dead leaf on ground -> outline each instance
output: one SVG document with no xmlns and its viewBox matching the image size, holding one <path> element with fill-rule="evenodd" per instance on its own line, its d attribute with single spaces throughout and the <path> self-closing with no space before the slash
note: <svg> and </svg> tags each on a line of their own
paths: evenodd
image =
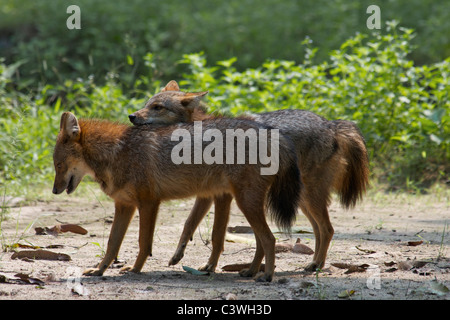
<svg viewBox="0 0 450 320">
<path fill-rule="evenodd" d="M 243 269 L 249 268 L 251 264 L 249 263 L 241 263 L 237 264 L 232 264 L 226 265 L 222 267 L 222 270 L 229 272 L 238 272 L 242 270 Z M 262 263 L 260 266 L 260 271 L 262 271 L 263 272 L 265 268 L 265 264 Z"/>
<path fill-rule="evenodd" d="M 287 252 L 291 252 L 299 254 L 307 254 L 309 255 L 314 254 L 314 251 L 309 247 L 301 243 L 300 242 L 300 238 L 297 238 L 296 242 L 294 245 L 287 243 L 276 243 L 275 246 L 275 253 Z"/>
<path fill-rule="evenodd" d="M 371 250 L 367 249 L 363 249 L 358 246 L 355 246 L 357 250 L 358 249 L 360 251 L 370 254 L 376 253 L 376 251 Z"/>
<path fill-rule="evenodd" d="M 40 286 L 41 286 L 45 285 L 45 281 L 42 280 L 37 278 L 31 277 L 27 274 L 23 273 L 17 273 L 12 278 L 4 275 L 0 275 L 0 283 L 9 284 L 34 284 Z"/>
<path fill-rule="evenodd" d="M 24 259 L 45 260 L 69 261 L 71 260 L 71 259 L 69 255 L 61 253 L 56 253 L 51 251 L 39 249 L 40 250 L 25 250 L 14 253 L 11 257 L 11 259 Z"/>
<path fill-rule="evenodd" d="M 82 227 L 78 225 L 74 224 L 58 224 L 50 228 L 48 227 L 41 228 L 43 227 L 36 227 L 35 229 L 36 235 L 51 235 L 56 236 L 61 233 L 70 232 L 83 235 L 87 234 L 88 231 Z"/>
<path fill-rule="evenodd" d="M 305 254 L 309 255 L 314 254 L 314 251 L 312 249 L 305 245 L 301 243 L 300 242 L 300 238 L 297 238 L 297 240 L 294 246 L 293 247 L 292 252 L 301 254 Z"/>
<path fill-rule="evenodd" d="M 345 274 L 349 274 L 357 272 L 365 272 L 369 266 L 368 264 L 354 265 L 355 264 L 341 263 L 332 263 L 331 265 L 338 268 L 343 269 L 347 269 L 345 272 Z"/>
<path fill-rule="evenodd" d="M 419 241 L 408 241 L 407 246 L 417 246 L 422 244 L 424 242 L 421 240 Z"/>
<path fill-rule="evenodd" d="M 276 243 L 275 246 L 275 253 L 288 252 L 293 250 L 293 245 L 288 243 Z"/>
<path fill-rule="evenodd" d="M 18 273 L 14 275 L 17 278 L 21 281 L 27 284 L 35 284 L 41 286 L 42 286 L 46 283 L 45 282 L 37 278 L 30 277 L 28 274 L 20 273 Z"/>
<path fill-rule="evenodd" d="M 393 261 L 388 261 L 390 262 L 384 262 L 384 265 L 388 267 L 391 267 L 395 265 L 397 263 Z"/>
</svg>

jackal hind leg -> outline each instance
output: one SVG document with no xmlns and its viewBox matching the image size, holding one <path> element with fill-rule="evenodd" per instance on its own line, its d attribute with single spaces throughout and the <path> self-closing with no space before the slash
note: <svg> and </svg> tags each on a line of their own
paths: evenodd
<svg viewBox="0 0 450 320">
<path fill-rule="evenodd" d="M 258 271 L 263 257 L 265 256 L 265 270 L 263 274 L 257 274 L 255 281 L 270 282 L 273 277 L 275 265 L 275 239 L 266 221 L 264 211 L 264 197 L 259 194 L 254 194 L 252 195 L 250 190 L 246 190 L 243 192 L 237 193 L 235 196 L 237 204 L 244 214 L 254 232 L 257 243 L 256 251 L 254 259 L 249 269 L 241 272 L 241 275 L 248 276 Z"/>
<path fill-rule="evenodd" d="M 307 210 L 308 214 L 306 215 L 311 222 L 312 223 L 315 236 L 315 252 L 313 257 L 313 261 L 304 269 L 307 271 L 315 271 L 316 269 L 320 269 L 324 267 L 328 249 L 334 233 L 334 230 L 330 221 L 329 217 L 328 210 L 325 203 L 319 206 L 314 206 L 308 205 Z"/>
<path fill-rule="evenodd" d="M 219 258 L 224 248 L 224 243 L 227 225 L 229 219 L 231 203 L 233 199 L 232 194 L 222 194 L 224 195 L 214 196 L 214 220 L 212 236 L 212 251 L 208 261 L 205 265 L 199 268 L 199 270 L 211 272 L 214 272 L 218 263 Z"/>
<path fill-rule="evenodd" d="M 205 198 L 197 197 L 194 206 L 191 211 L 189 216 L 186 221 L 176 250 L 169 262 L 169 266 L 175 265 L 183 258 L 185 249 L 189 241 L 192 237 L 195 231 L 202 219 L 203 219 L 210 208 L 213 202 L 213 198 Z"/>
<path fill-rule="evenodd" d="M 256 244 L 256 251 L 253 259 L 249 267 L 250 268 L 245 268 L 239 271 L 240 276 L 245 277 L 255 277 L 258 273 L 260 269 L 261 264 L 264 257 L 264 251 L 261 242 L 257 236 L 255 234 Z"/>
</svg>

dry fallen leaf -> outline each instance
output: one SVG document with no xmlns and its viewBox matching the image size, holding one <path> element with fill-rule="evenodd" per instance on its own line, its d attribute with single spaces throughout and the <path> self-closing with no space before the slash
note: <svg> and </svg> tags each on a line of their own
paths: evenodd
<svg viewBox="0 0 450 320">
<path fill-rule="evenodd" d="M 69 255 L 61 253 L 56 253 L 51 251 L 38 249 L 40 250 L 25 250 L 14 253 L 11 257 L 11 259 L 24 259 L 45 260 L 71 261 L 71 259 Z"/>
<path fill-rule="evenodd" d="M 357 250 L 358 249 L 360 251 L 370 254 L 376 253 L 376 251 L 371 250 L 367 249 L 363 249 L 358 246 L 355 246 Z"/>
<path fill-rule="evenodd" d="M 344 273 L 347 274 L 348 274 L 356 272 L 365 272 L 369 265 L 367 264 L 356 265 L 344 263 L 332 263 L 331 265 L 338 268 L 342 269 L 346 269 L 348 270 Z"/>
<path fill-rule="evenodd" d="M 88 232 L 87 230 L 80 226 L 75 224 L 64 224 L 60 225 L 61 232 L 70 232 L 83 235 L 87 234 Z"/>
<path fill-rule="evenodd" d="M 51 235 L 56 236 L 61 233 L 70 232 L 83 235 L 87 234 L 87 230 L 80 226 L 75 224 L 58 224 L 50 228 L 46 227 L 42 228 L 43 227 L 37 227 L 36 226 L 35 231 L 37 235 Z"/>
<path fill-rule="evenodd" d="M 275 253 L 286 252 L 292 251 L 293 247 L 293 245 L 286 243 L 276 243 L 275 246 Z"/>
<path fill-rule="evenodd" d="M 384 262 L 384 265 L 388 267 L 391 267 L 395 265 L 397 263 L 393 261 L 388 261 L 390 262 Z"/>
<path fill-rule="evenodd" d="M 41 286 L 42 286 L 46 283 L 45 282 L 37 278 L 30 277 L 28 274 L 20 273 L 18 273 L 14 276 L 24 283 L 29 284 L 35 284 Z"/>
<path fill-rule="evenodd" d="M 301 243 L 300 242 L 300 238 L 297 238 L 297 240 L 294 246 L 293 247 L 292 252 L 297 253 L 310 255 L 315 253 L 314 252 L 312 249 L 305 245 Z"/>
<path fill-rule="evenodd" d="M 410 246 L 417 246 L 422 244 L 424 242 L 422 241 L 408 241 L 407 245 Z"/>
</svg>

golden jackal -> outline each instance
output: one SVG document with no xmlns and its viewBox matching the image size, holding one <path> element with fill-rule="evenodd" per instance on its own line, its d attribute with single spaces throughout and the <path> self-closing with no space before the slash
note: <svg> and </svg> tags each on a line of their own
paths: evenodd
<svg viewBox="0 0 450 320">
<path fill-rule="evenodd" d="M 61 115 L 60 131 L 57 137 L 53 158 L 56 173 L 53 190 L 53 194 L 59 194 L 66 190 L 68 194 L 72 193 L 77 187 L 84 175 L 90 175 L 99 183 L 103 191 L 115 201 L 115 213 L 106 253 L 97 268 L 85 270 L 85 275 L 102 275 L 116 257 L 129 224 L 137 207 L 139 211 L 139 252 L 134 266 L 124 268 L 130 271 L 139 272 L 151 252 L 156 219 L 160 203 L 165 200 L 188 197 L 196 195 L 203 199 L 218 197 L 234 197 L 237 203 L 252 227 L 258 239 L 255 257 L 249 273 L 253 274 L 253 269 L 258 269 L 264 256 L 266 261 L 265 272 L 256 279 L 262 281 L 271 281 L 273 276 L 275 255 L 274 249 L 275 239 L 266 223 L 265 208 L 269 208 L 273 218 L 281 227 L 289 228 L 295 218 L 300 193 L 301 183 L 296 156 L 291 141 L 281 136 L 277 137 L 278 130 L 273 132 L 267 127 L 252 121 L 235 119 L 213 119 L 202 122 L 201 128 L 195 127 L 192 123 L 154 128 L 147 126 L 132 126 L 100 120 L 77 119 L 72 113 L 66 112 Z M 247 143 L 244 149 L 247 161 L 234 163 L 216 161 L 205 163 L 206 159 L 196 162 L 196 151 L 208 155 L 207 149 L 212 145 L 205 138 L 198 140 L 195 134 L 212 135 L 218 138 L 220 134 L 227 135 L 230 128 L 256 132 L 266 130 L 266 136 L 257 138 L 258 147 L 265 146 L 268 150 L 276 138 L 279 157 L 276 174 L 263 175 L 260 171 L 268 165 L 267 159 L 251 161 L 251 146 Z M 173 162 L 174 150 L 180 146 L 180 133 L 188 136 L 189 142 L 193 142 L 193 163 L 184 163 L 190 161 Z M 174 153 L 181 159 L 188 160 L 185 153 L 192 151 L 186 148 Z M 239 156 L 236 151 L 239 146 L 231 145 L 233 156 L 229 159 L 236 161 Z M 223 144 L 223 157 L 230 152 L 230 144 Z M 215 151 L 219 153 L 216 142 Z"/>
<path fill-rule="evenodd" d="M 329 245 L 334 233 L 327 209 L 330 204 L 330 195 L 333 190 L 339 195 L 341 204 L 346 208 L 352 208 L 365 192 L 369 182 L 369 161 L 364 139 L 358 127 L 350 121 L 337 120 L 329 121 L 309 111 L 289 109 L 244 116 L 246 118 L 271 127 L 280 129 L 281 133 L 293 141 L 298 160 L 303 187 L 300 191 L 300 207 L 312 225 L 315 236 L 315 251 L 312 262 L 305 268 L 311 271 L 324 266 Z M 178 84 L 172 79 L 162 91 L 151 98 L 144 108 L 128 116 L 134 125 L 151 124 L 156 126 L 182 122 L 186 123 L 214 118 L 214 116 L 206 114 L 201 98 L 208 92 L 193 93 L 180 91 Z M 200 269 L 214 272 L 223 246 L 231 199 L 229 195 L 212 198 L 198 197 L 190 215 L 187 220 L 177 250 L 168 265 L 176 264 L 183 256 L 186 245 L 196 228 L 211 206 L 214 199 L 215 207 L 214 224 L 212 238 L 213 249 L 208 263 Z"/>
</svg>

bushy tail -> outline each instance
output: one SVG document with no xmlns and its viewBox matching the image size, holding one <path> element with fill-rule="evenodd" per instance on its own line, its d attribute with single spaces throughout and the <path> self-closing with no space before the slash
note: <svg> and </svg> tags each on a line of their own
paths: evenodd
<svg viewBox="0 0 450 320">
<path fill-rule="evenodd" d="M 302 186 L 297 158 L 291 148 L 291 152 L 283 153 L 280 147 L 280 166 L 274 182 L 269 189 L 266 201 L 266 205 L 269 210 L 272 219 L 280 229 L 289 232 L 291 227 L 295 221 L 297 210 L 300 200 L 300 193 Z"/>
<path fill-rule="evenodd" d="M 339 120 L 332 121 L 335 125 L 336 139 L 341 152 L 347 163 L 347 168 L 341 177 L 336 190 L 339 196 L 342 206 L 348 209 L 354 207 L 357 201 L 361 199 L 369 185 L 369 161 L 365 141 L 358 127 L 353 123 L 349 121 Z"/>
</svg>

